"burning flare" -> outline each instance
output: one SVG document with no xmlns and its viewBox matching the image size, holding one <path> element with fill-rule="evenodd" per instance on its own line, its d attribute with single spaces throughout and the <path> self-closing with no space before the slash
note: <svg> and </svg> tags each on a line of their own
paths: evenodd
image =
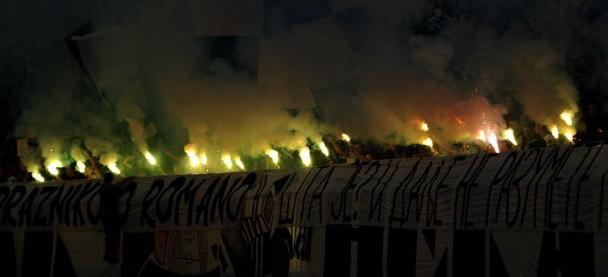
<svg viewBox="0 0 608 277">
<path fill-rule="evenodd" d="M 233 168 L 233 164 L 231 155 L 229 154 L 223 154 L 221 158 L 222 161 L 227 168 L 227 169 L 231 170 Z"/>
<path fill-rule="evenodd" d="M 200 165 L 200 161 L 198 156 L 197 155 L 194 145 L 190 144 L 184 146 L 184 151 L 187 155 L 190 161 L 190 165 L 193 167 L 197 167 Z"/>
<path fill-rule="evenodd" d="M 153 155 L 148 151 L 147 150 L 144 154 L 144 156 L 150 165 L 156 165 L 157 163 L 157 161 Z"/>
<path fill-rule="evenodd" d="M 478 137 L 478 139 L 484 142 L 487 142 L 487 138 L 486 134 L 484 130 L 479 130 Z"/>
<path fill-rule="evenodd" d="M 245 166 L 240 157 L 236 157 L 235 159 L 235 163 L 241 170 L 245 170 Z"/>
<path fill-rule="evenodd" d="M 44 178 L 39 171 L 35 171 L 31 173 L 31 175 L 36 181 L 41 183 L 45 182 L 45 179 Z"/>
<path fill-rule="evenodd" d="M 422 144 L 427 146 L 431 148 L 433 148 L 433 140 L 429 137 L 426 138 L 421 142 Z"/>
<path fill-rule="evenodd" d="M 266 151 L 265 154 L 270 157 L 274 164 L 277 165 L 279 162 L 279 155 L 278 151 L 277 151 L 273 149 L 270 149 Z"/>
<path fill-rule="evenodd" d="M 342 133 L 341 136 L 342 140 L 347 141 L 345 142 L 350 142 L 351 140 L 351 139 L 349 135 L 345 133 Z"/>
<path fill-rule="evenodd" d="M 76 167 L 77 171 L 81 173 L 85 173 L 86 167 L 85 163 L 81 161 L 77 161 Z"/>
<path fill-rule="evenodd" d="M 563 132 L 564 137 L 570 142 L 573 143 L 574 137 L 574 131 L 573 131 L 569 129 Z"/>
<path fill-rule="evenodd" d="M 559 130 L 557 126 L 556 125 L 552 125 L 554 126 L 551 129 L 551 133 L 554 138 L 557 139 L 559 138 Z"/>
<path fill-rule="evenodd" d="M 320 142 L 319 145 L 319 147 L 322 153 L 327 157 L 329 157 L 330 152 L 329 151 L 329 150 L 324 142 Z"/>
<path fill-rule="evenodd" d="M 499 149 L 497 137 L 495 133 L 491 131 L 490 130 L 488 137 L 488 142 L 492 147 L 496 153 L 500 153 L 500 149 Z"/>
<path fill-rule="evenodd" d="M 207 165 L 208 161 L 207 155 L 204 153 L 203 152 L 200 156 L 200 162 L 203 166 Z"/>
<path fill-rule="evenodd" d="M 53 160 L 49 162 L 46 167 L 48 172 L 52 175 L 54 176 L 58 176 L 59 175 L 59 171 L 58 168 L 63 167 L 63 164 L 58 160 Z"/>
<path fill-rule="evenodd" d="M 421 122 L 420 125 L 420 130 L 425 131 L 423 132 L 427 132 L 429 131 L 429 127 L 427 123 L 425 122 Z"/>
<path fill-rule="evenodd" d="M 513 129 L 509 128 L 502 132 L 502 138 L 509 141 L 512 144 L 516 146 L 519 144 L 517 143 Z"/>
<path fill-rule="evenodd" d="M 299 150 L 299 155 L 301 159 L 303 164 L 307 167 L 311 165 L 311 160 L 310 151 L 308 147 L 304 147 Z"/>
<path fill-rule="evenodd" d="M 560 114 L 560 118 L 565 122 L 567 126 L 573 126 L 573 113 L 570 111 L 564 111 Z"/>
<path fill-rule="evenodd" d="M 121 172 L 119 168 L 118 169 L 117 165 L 115 161 L 111 162 L 110 161 L 107 165 L 108 168 L 112 173 L 117 174 L 121 174 Z"/>
</svg>

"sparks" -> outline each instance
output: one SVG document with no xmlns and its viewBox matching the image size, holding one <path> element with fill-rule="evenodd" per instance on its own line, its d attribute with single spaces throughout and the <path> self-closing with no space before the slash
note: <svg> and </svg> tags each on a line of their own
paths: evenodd
<svg viewBox="0 0 608 277">
<path fill-rule="evenodd" d="M 433 148 L 433 140 L 429 137 L 426 138 L 421 142 L 422 144 L 427 146 L 431 148 Z"/>
<path fill-rule="evenodd" d="M 478 139 L 484 142 L 487 142 L 487 139 L 486 134 L 484 130 L 479 130 L 478 137 Z"/>
<path fill-rule="evenodd" d="M 59 171 L 58 168 L 63 167 L 63 165 L 59 160 L 55 160 L 50 162 L 47 164 L 47 170 L 51 175 L 55 176 L 59 175 Z"/>
<path fill-rule="evenodd" d="M 329 151 L 329 150 L 324 142 L 320 142 L 319 145 L 319 147 L 322 153 L 327 157 L 329 157 L 330 152 Z"/>
<path fill-rule="evenodd" d="M 86 167 L 85 163 L 81 161 L 77 161 L 76 167 L 77 171 L 81 173 L 85 173 Z"/>
<path fill-rule="evenodd" d="M 502 132 L 502 138 L 509 141 L 512 144 L 516 146 L 519 144 L 517 143 L 513 129 L 509 128 Z"/>
<path fill-rule="evenodd" d="M 156 165 L 157 163 L 157 161 L 153 155 L 148 151 L 147 150 L 144 154 L 144 156 L 150 165 Z"/>
<path fill-rule="evenodd" d="M 121 174 L 121 170 L 118 167 L 116 163 L 117 162 L 109 162 L 107 165 L 108 168 L 112 173 L 117 174 Z"/>
<path fill-rule="evenodd" d="M 227 169 L 231 170 L 233 166 L 232 158 L 231 155 L 227 154 L 223 154 L 225 155 L 222 155 L 221 159 L 224 164 L 227 168 Z"/>
<path fill-rule="evenodd" d="M 492 147 L 496 153 L 500 153 L 500 149 L 499 149 L 497 137 L 495 133 L 494 132 L 490 132 L 488 138 L 488 142 Z"/>
<path fill-rule="evenodd" d="M 345 142 L 350 142 L 351 140 L 351 139 L 349 135 L 345 133 L 342 133 L 341 136 L 342 140 L 347 141 Z"/>
<path fill-rule="evenodd" d="M 420 130 L 425 131 L 423 132 L 427 132 L 429 131 L 429 127 L 427 123 L 425 122 L 421 122 L 420 125 Z"/>
<path fill-rule="evenodd" d="M 304 147 L 299 150 L 299 155 L 301 159 L 303 164 L 308 167 L 309 166 L 311 165 L 311 160 L 310 151 L 308 147 Z"/>
<path fill-rule="evenodd" d="M 573 126 L 573 113 L 570 111 L 565 111 L 560 114 L 560 118 L 565 122 L 567 126 Z"/>
<path fill-rule="evenodd" d="M 37 182 L 41 183 L 45 182 L 45 180 L 43 176 L 42 176 L 40 172 L 36 171 L 34 172 L 32 172 L 31 175 Z"/>
<path fill-rule="evenodd" d="M 556 125 L 552 125 L 554 126 L 551 129 L 551 133 L 554 138 L 557 139 L 559 138 L 559 130 L 557 126 Z"/>
<path fill-rule="evenodd" d="M 279 155 L 278 151 L 277 151 L 273 149 L 270 149 L 265 152 L 265 153 L 268 157 L 269 156 L 275 165 L 279 163 Z"/>
<path fill-rule="evenodd" d="M 235 159 L 235 163 L 241 170 L 245 170 L 245 166 L 240 157 L 236 157 Z"/>
</svg>

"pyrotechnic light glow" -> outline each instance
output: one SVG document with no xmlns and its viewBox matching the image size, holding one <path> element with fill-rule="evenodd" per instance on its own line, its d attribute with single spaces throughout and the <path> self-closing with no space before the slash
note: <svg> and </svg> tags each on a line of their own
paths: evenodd
<svg viewBox="0 0 608 277">
<path fill-rule="evenodd" d="M 572 143 L 574 138 L 574 132 L 571 130 L 565 130 L 563 134 L 566 139 L 570 142 Z"/>
<path fill-rule="evenodd" d="M 420 125 L 420 129 L 425 132 L 428 132 L 429 131 L 429 127 L 427 123 L 425 122 L 421 122 Z"/>
<path fill-rule="evenodd" d="M 304 147 L 299 150 L 299 155 L 301 159 L 303 164 L 306 166 L 310 166 L 311 164 L 311 160 L 310 151 L 308 147 Z"/>
<path fill-rule="evenodd" d="M 32 172 L 31 175 L 36 181 L 41 183 L 45 182 L 45 180 L 43 176 L 42 176 L 40 172 L 36 171 L 34 172 Z"/>
<path fill-rule="evenodd" d="M 573 113 L 570 111 L 564 111 L 560 114 L 560 118 L 567 124 L 565 125 L 572 126 L 573 124 Z"/>
<path fill-rule="evenodd" d="M 278 151 L 277 151 L 273 149 L 270 149 L 265 152 L 265 153 L 268 157 L 269 156 L 275 165 L 278 164 L 279 160 L 279 155 Z"/>
<path fill-rule="evenodd" d="M 189 158 L 191 167 L 198 167 L 200 163 L 199 157 L 197 155 L 196 151 L 192 145 L 191 144 L 187 144 L 189 145 L 184 146 L 184 150 L 188 157 Z"/>
<path fill-rule="evenodd" d="M 499 150 L 498 142 L 496 134 L 492 131 L 491 130 L 488 136 L 488 142 L 492 147 L 496 153 L 500 153 L 500 148 Z"/>
<path fill-rule="evenodd" d="M 431 138 L 429 137 L 426 138 L 421 142 L 422 144 L 427 146 L 431 148 L 433 148 L 433 142 Z"/>
<path fill-rule="evenodd" d="M 200 162 L 203 166 L 207 165 L 208 161 L 207 155 L 204 153 L 203 152 L 200 156 Z"/>
<path fill-rule="evenodd" d="M 53 160 L 47 164 L 47 170 L 51 175 L 55 176 L 59 175 L 59 171 L 58 168 L 63 167 L 63 164 L 58 160 Z"/>
<path fill-rule="evenodd" d="M 236 157 L 235 159 L 235 163 L 241 170 L 245 170 L 245 166 L 240 157 Z"/>
<path fill-rule="evenodd" d="M 154 156 L 148 151 L 147 150 L 144 154 L 144 156 L 148 162 L 148 163 L 152 165 L 156 165 L 157 163 L 157 162 Z"/>
<path fill-rule="evenodd" d="M 117 166 L 116 162 L 109 162 L 107 165 L 108 168 L 112 173 L 117 174 L 121 174 L 121 172 L 119 168 Z"/>
<path fill-rule="evenodd" d="M 516 146 L 519 144 L 517 143 L 513 129 L 509 128 L 502 132 L 502 138 L 509 141 L 512 144 Z"/>
<path fill-rule="evenodd" d="M 324 142 L 321 142 L 318 144 L 320 149 L 324 156 L 328 157 L 330 153 L 329 154 L 329 150 Z"/>
<path fill-rule="evenodd" d="M 484 130 L 479 130 L 478 139 L 484 142 L 488 141 L 487 140 L 486 134 Z"/>
<path fill-rule="evenodd" d="M 559 138 L 559 130 L 557 126 L 556 125 L 552 125 L 554 126 L 551 129 L 551 133 L 554 138 L 557 139 Z"/>
<path fill-rule="evenodd" d="M 342 140 L 347 141 L 345 142 L 350 142 L 351 140 L 351 139 L 349 135 L 345 133 L 342 133 L 341 136 Z"/>
<path fill-rule="evenodd" d="M 221 158 L 222 162 L 223 162 L 227 169 L 231 170 L 233 166 L 232 158 L 230 154 L 223 154 Z"/>
<path fill-rule="evenodd" d="M 85 173 L 86 167 L 85 163 L 81 161 L 77 161 L 76 167 L 77 171 L 81 173 Z"/>
</svg>

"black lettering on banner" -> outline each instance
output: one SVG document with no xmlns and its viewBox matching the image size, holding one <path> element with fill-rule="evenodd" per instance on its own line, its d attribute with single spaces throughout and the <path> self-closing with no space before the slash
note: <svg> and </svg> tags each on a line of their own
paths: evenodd
<svg viewBox="0 0 608 277">
<path fill-rule="evenodd" d="M 99 221 L 100 217 L 100 212 L 99 205 L 98 206 L 97 212 L 95 215 L 93 212 L 93 203 L 97 203 L 99 204 L 99 201 L 94 201 L 94 198 L 95 199 L 99 200 L 99 196 L 101 184 L 97 182 L 92 185 L 91 189 L 93 193 L 90 195 L 87 201 L 87 217 L 90 224 L 95 225 Z"/>
<path fill-rule="evenodd" d="M 398 185 L 393 193 L 393 199 L 391 209 L 391 214 L 389 218 L 389 225 L 395 222 L 399 222 L 402 226 L 405 222 L 405 202 L 406 197 L 405 196 L 407 187 L 411 182 L 414 178 L 421 160 L 417 160 L 408 173 L 404 179 Z M 399 195 L 401 198 L 401 214 L 396 216 L 397 203 Z M 401 194 L 399 194 L 399 190 L 403 190 Z"/>
<path fill-rule="evenodd" d="M 430 205 L 432 205 L 432 214 L 428 212 L 427 222 L 427 226 L 430 226 L 430 224 L 437 226 L 443 225 L 443 221 L 437 218 L 437 213 L 439 200 L 439 196 L 440 190 L 449 187 L 445 183 L 445 181 L 452 171 L 453 166 L 457 163 L 462 161 L 465 159 L 454 158 L 450 164 L 443 178 L 439 181 L 434 194 L 434 203 L 429 202 Z M 431 198 L 430 191 L 429 192 L 429 198 Z M 463 157 L 465 156 L 460 156 Z"/>
<path fill-rule="evenodd" d="M 579 213 L 580 201 L 581 187 L 583 182 L 587 181 L 590 177 L 589 172 L 591 168 L 594 164 L 599 154 L 602 150 L 602 146 L 598 146 L 594 147 L 590 147 L 590 149 L 593 148 L 597 150 L 595 154 L 582 174 L 578 179 L 576 183 L 576 197 L 575 201 L 574 222 L 574 226 L 575 230 L 581 230 L 585 229 L 584 223 L 579 221 Z"/>
<path fill-rule="evenodd" d="M 503 186 L 500 184 L 508 183 L 508 177 L 514 172 L 513 167 L 517 164 L 517 160 L 518 152 L 509 152 L 492 180 L 489 185 L 486 206 L 485 226 L 488 226 L 489 222 L 490 210 L 492 199 L 493 188 L 496 186 L 502 187 L 498 193 L 498 199 L 496 205 L 496 214 L 494 222 L 496 223 L 500 207 Z"/>
<path fill-rule="evenodd" d="M 416 200 L 416 205 L 414 206 L 415 210 L 414 209 L 415 223 L 419 218 L 419 211 L 418 207 L 421 201 L 420 202 L 419 194 L 420 188 L 423 184 L 428 176 L 429 172 L 433 165 L 432 159 L 426 167 L 415 183 L 411 186 L 408 193 L 407 203 L 407 209 L 405 213 L 405 221 L 409 223 L 410 212 L 413 200 Z"/>
<path fill-rule="evenodd" d="M 122 217 L 122 225 L 125 225 L 128 221 L 131 208 L 131 203 L 137 189 L 138 183 L 133 181 L 133 182 L 129 183 L 127 187 L 128 190 L 126 191 L 128 195 L 125 201 L 125 209 L 121 217 Z"/>
<path fill-rule="evenodd" d="M 94 188 L 93 184 L 89 183 L 86 183 L 78 196 L 74 201 L 72 205 L 72 222 L 75 227 L 85 225 L 84 215 L 83 215 L 81 202 L 88 194 L 92 192 Z"/>
<path fill-rule="evenodd" d="M 196 209 L 197 213 L 195 223 L 196 225 L 200 225 L 202 219 L 202 226 L 209 226 L 209 218 L 211 215 L 209 214 L 211 206 L 212 197 L 215 190 L 221 179 L 221 177 L 217 177 L 211 184 L 204 193 Z"/>
<path fill-rule="evenodd" d="M 0 186 L 0 214 L 2 214 L 3 208 L 5 204 L 5 202 L 7 202 L 10 195 L 10 188 L 7 186 Z"/>
<path fill-rule="evenodd" d="M 230 222 L 234 222 L 237 220 L 238 216 L 241 211 L 242 207 L 247 191 L 251 189 L 256 183 L 257 177 L 257 173 L 249 173 L 243 180 L 239 185 L 235 185 L 229 193 L 227 197 L 227 201 L 225 205 L 225 210 L 227 218 Z M 235 211 L 230 208 L 231 198 L 235 195 L 237 191 L 241 190 L 243 189 L 239 198 L 237 204 Z"/>
<path fill-rule="evenodd" d="M 273 185 L 276 194 L 280 195 L 279 200 L 278 225 L 289 224 L 293 224 L 293 213 L 289 212 L 292 211 L 290 207 L 295 204 L 295 197 L 292 197 L 294 193 L 286 193 L 286 185 L 291 183 L 291 181 L 294 175 L 290 174 L 290 175 L 286 176 L 275 181 Z"/>
<path fill-rule="evenodd" d="M 21 205 L 20 209 L 18 213 L 19 217 L 19 221 L 18 226 L 29 226 L 31 222 L 31 216 L 32 206 L 37 195 L 39 191 L 39 188 L 34 188 L 28 195 L 24 202 Z"/>
<path fill-rule="evenodd" d="M 156 179 L 151 185 L 142 202 L 142 209 L 140 219 L 140 226 L 148 226 L 151 228 L 155 228 L 156 224 L 155 219 L 151 218 L 148 211 L 156 199 L 160 194 L 164 186 L 164 181 L 161 179 Z"/>
<path fill-rule="evenodd" d="M 564 166 L 568 160 L 571 154 L 574 150 L 574 147 L 569 147 L 563 155 L 559 160 L 555 161 L 555 168 L 550 177 L 549 181 L 547 182 L 545 196 L 546 201 L 545 202 L 544 225 L 546 228 L 553 229 L 557 229 L 557 224 L 552 221 L 552 217 L 553 199 L 553 193 L 554 183 L 561 181 L 561 177 L 559 175 Z"/>
<path fill-rule="evenodd" d="M 389 173 L 387 180 L 383 180 L 391 168 L 391 163 L 393 162 L 392 160 L 388 162 L 386 169 L 378 179 L 376 185 L 372 188 L 370 197 L 369 212 L 368 220 L 372 220 L 375 214 L 377 216 L 376 221 L 380 222 L 382 215 L 382 211 L 384 197 L 384 193 L 389 184 L 398 170 L 401 160 L 397 160 L 394 166 L 393 165 L 394 169 L 390 175 Z M 380 186 L 381 186 L 380 192 L 376 192 Z"/>
<path fill-rule="evenodd" d="M 22 185 L 17 185 L 13 187 L 12 192 L 9 198 L 9 200 L 5 202 L 3 213 L 3 225 L 7 226 L 16 227 L 17 223 L 15 219 L 12 215 L 12 209 L 16 208 L 21 200 L 25 197 L 27 189 Z M 15 199 L 17 194 L 19 195 L 17 199 Z"/>
<path fill-rule="evenodd" d="M 304 218 L 306 210 L 306 207 L 305 207 L 307 199 L 311 199 L 308 195 L 308 193 L 311 189 L 316 180 L 316 179 L 325 168 L 316 168 L 316 170 L 314 169 L 316 172 L 314 176 L 306 186 L 306 188 L 303 192 L 301 196 L 301 205 L 299 213 L 300 223 L 305 223 Z"/>
<path fill-rule="evenodd" d="M 476 156 L 470 167 L 465 174 L 457 186 L 456 190 L 453 213 L 454 213 L 454 221 L 455 227 L 459 225 L 464 228 L 471 227 L 475 224 L 467 221 L 468 215 L 468 211 L 471 188 L 479 186 L 476 182 L 477 178 L 485 167 L 489 159 L 489 158 L 497 156 L 497 154 L 484 154 L 481 159 L 474 171 L 470 174 L 470 179 L 466 179 L 469 175 L 470 170 L 473 168 L 478 157 Z M 457 220 L 457 214 L 459 201 L 459 193 L 462 189 L 462 200 L 460 212 L 460 221 Z"/>
<path fill-rule="evenodd" d="M 292 210 L 291 214 L 294 220 L 295 220 L 297 216 L 296 211 L 297 213 L 298 199 L 301 195 L 300 192 L 301 190 L 307 183 L 308 178 L 312 175 L 313 171 L 313 169 L 306 169 L 306 174 L 303 179 L 300 183 L 295 193 L 290 193 L 290 197 L 291 199 L 291 194 L 293 194 L 293 203 Z"/>
<path fill-rule="evenodd" d="M 507 181 L 508 185 L 506 194 L 507 196 L 505 214 L 505 220 L 508 228 L 512 228 L 516 223 L 521 210 L 523 209 L 521 204 L 522 200 L 521 193 L 521 189 L 520 185 L 522 180 L 527 177 L 532 170 L 533 166 L 525 166 L 526 169 L 523 174 L 517 176 L 517 171 L 521 168 L 521 164 L 526 160 L 533 154 L 536 154 L 535 159 L 539 158 L 538 157 L 538 151 L 532 151 L 528 152 L 523 152 L 518 162 L 515 167 L 514 171 L 509 180 Z M 517 193 L 517 202 L 516 209 L 513 216 L 510 216 L 511 196 L 510 192 L 512 187 L 514 187 Z M 523 207 L 525 207 L 527 203 L 527 199 L 525 196 L 523 199 Z M 522 211 L 522 223 L 524 216 Z"/>
<path fill-rule="evenodd" d="M 232 190 L 237 189 L 241 181 L 242 177 L 237 177 L 235 181 L 230 186 L 230 179 L 231 175 L 227 175 L 223 182 L 221 186 L 215 195 L 213 199 L 210 212 L 211 216 L 211 223 L 215 224 L 216 222 L 216 216 L 218 220 L 217 223 L 222 224 L 224 221 L 224 212 L 228 203 L 228 199 Z"/>
<path fill-rule="evenodd" d="M 63 223 L 63 208 L 69 197 L 74 188 L 73 186 L 69 187 L 68 191 L 64 194 L 65 187 L 62 183 L 59 188 L 53 200 L 50 205 L 48 212 L 49 212 L 49 219 L 48 223 L 51 227 L 55 222 L 55 214 L 58 218 L 58 223 Z"/>
<path fill-rule="evenodd" d="M 181 189 L 185 182 L 185 177 L 182 176 L 175 179 L 165 188 L 155 200 L 155 212 L 157 216 L 158 223 L 166 223 L 171 216 L 174 205 L 175 196 L 180 189 Z M 163 198 L 169 190 L 171 190 L 171 192 L 167 198 Z M 166 206 L 163 211 L 162 206 Z"/>
<path fill-rule="evenodd" d="M 523 198 L 524 199 L 523 206 L 521 210 L 521 217 L 520 226 L 524 226 L 528 204 L 530 188 L 540 170 L 539 166 L 541 163 L 540 161 L 542 158 L 544 151 L 545 150 L 537 148 L 529 151 L 527 157 L 529 157 L 533 154 L 535 154 L 533 161 L 531 166 L 528 166 L 530 172 L 534 168 L 534 173 L 526 185 L 526 189 L 525 194 Z M 523 175 L 522 179 L 525 177 Z"/>
<path fill-rule="evenodd" d="M 174 224 L 180 225 L 181 211 L 180 207 L 182 206 L 182 202 L 187 208 L 187 216 L 186 214 L 187 222 L 187 226 L 191 226 L 193 223 L 194 199 L 197 193 L 200 188 L 206 181 L 206 179 L 201 180 L 197 185 L 194 184 L 197 179 L 191 179 L 189 183 L 180 190 L 177 196 L 174 212 Z"/>
<path fill-rule="evenodd" d="M 65 204 L 65 207 L 63 207 L 63 217 L 67 226 L 71 226 L 72 224 L 70 219 L 70 215 L 71 207 L 73 206 L 72 203 L 74 199 L 78 194 L 82 188 L 82 184 L 76 185 L 74 190 L 70 195 L 70 196 Z"/>
<path fill-rule="evenodd" d="M 308 210 L 307 220 L 310 222 L 311 216 L 312 207 L 315 200 L 318 202 L 319 218 L 319 223 L 322 223 L 323 216 L 322 207 L 322 198 L 329 182 L 334 171 L 335 167 L 329 167 L 329 171 L 321 180 L 314 190 L 313 190 L 309 206 L 307 210 Z M 356 219 L 356 213 L 355 216 Z"/>
<path fill-rule="evenodd" d="M 348 191 L 356 188 L 355 180 L 357 179 L 358 175 L 362 169 L 360 165 L 355 168 L 341 192 L 339 200 L 338 208 L 334 209 L 334 203 L 331 203 L 330 208 L 331 215 L 333 220 L 340 220 L 341 216 L 343 222 L 347 222 L 351 221 L 351 215 L 346 215 L 345 211 L 346 207 L 346 203 L 348 196 Z"/>
<path fill-rule="evenodd" d="M 41 216 L 45 213 L 43 213 L 43 209 L 48 208 L 45 205 L 47 201 L 53 193 L 57 191 L 58 188 L 55 186 L 46 186 L 41 189 L 40 196 L 45 195 L 39 203 L 32 223 L 32 226 L 44 226 L 51 225 L 47 223 L 47 217 L 45 216 Z"/>
</svg>

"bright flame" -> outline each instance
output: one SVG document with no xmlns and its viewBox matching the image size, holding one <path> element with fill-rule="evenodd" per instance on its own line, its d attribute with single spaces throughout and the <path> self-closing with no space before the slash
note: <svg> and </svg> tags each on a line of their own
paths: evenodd
<svg viewBox="0 0 608 277">
<path fill-rule="evenodd" d="M 241 170 L 245 170 L 245 166 L 240 157 L 236 157 L 235 159 L 235 163 Z"/>
<path fill-rule="evenodd" d="M 422 122 L 421 124 L 420 122 L 420 130 L 425 131 L 423 132 L 427 132 L 429 131 L 429 127 L 427 123 L 426 122 Z"/>
<path fill-rule="evenodd" d="M 194 148 L 190 145 L 186 145 L 185 147 L 184 145 L 184 150 L 188 157 L 190 161 L 190 165 L 193 167 L 198 167 L 200 163 L 199 157 L 198 157 L 196 152 Z"/>
<path fill-rule="evenodd" d="M 341 136 L 342 140 L 347 141 L 345 142 L 350 142 L 351 140 L 351 139 L 349 135 L 345 133 L 342 133 Z"/>
<path fill-rule="evenodd" d="M 502 132 L 502 138 L 509 141 L 510 142 L 514 145 L 517 146 L 518 144 L 516 140 L 515 135 L 513 129 L 509 128 Z"/>
<path fill-rule="evenodd" d="M 496 153 L 500 153 L 500 149 L 499 149 L 497 137 L 495 133 L 494 132 L 490 132 L 488 138 L 488 142 L 493 148 Z"/>
<path fill-rule="evenodd" d="M 85 163 L 81 161 L 77 161 L 76 167 L 77 171 L 81 173 L 85 173 L 86 167 Z"/>
<path fill-rule="evenodd" d="M 308 147 L 304 147 L 299 150 L 299 155 L 302 161 L 305 166 L 310 166 L 311 164 L 311 160 L 310 151 Z"/>
<path fill-rule="evenodd" d="M 557 126 L 555 124 L 551 129 L 551 133 L 554 138 L 557 139 L 559 138 L 559 130 Z"/>
<path fill-rule="evenodd" d="M 227 168 L 227 169 L 231 170 L 233 166 L 232 158 L 231 155 L 227 154 L 223 154 L 225 155 L 222 155 L 221 159 L 224 164 Z"/>
<path fill-rule="evenodd" d="M 487 139 L 486 134 L 484 130 L 480 130 L 478 135 L 478 139 L 484 142 L 487 142 Z"/>
<path fill-rule="evenodd" d="M 274 164 L 278 164 L 279 160 L 279 155 L 278 151 L 277 151 L 273 149 L 270 149 L 266 151 L 265 154 L 270 157 Z"/>
<path fill-rule="evenodd" d="M 563 134 L 567 140 L 571 142 L 572 144 L 574 137 L 574 132 L 572 130 L 568 130 L 563 133 Z"/>
<path fill-rule="evenodd" d="M 422 144 L 427 146 L 431 148 L 433 148 L 433 142 L 431 138 L 429 137 L 425 138 L 422 142 Z"/>
<path fill-rule="evenodd" d="M 36 171 L 34 172 L 32 172 L 31 175 L 36 181 L 41 183 L 45 182 L 45 180 L 43 176 L 42 176 L 40 172 Z"/>
<path fill-rule="evenodd" d="M 207 155 L 204 153 L 203 152 L 200 156 L 200 162 L 203 166 L 207 165 L 208 161 Z"/>
<path fill-rule="evenodd" d="M 573 124 L 573 113 L 570 111 L 565 111 L 560 114 L 560 118 L 567 124 L 565 125 L 572 126 Z"/>
<path fill-rule="evenodd" d="M 63 164 L 58 160 L 53 160 L 47 164 L 47 170 L 51 175 L 55 176 L 59 175 L 59 171 L 58 168 L 63 167 Z"/>
<path fill-rule="evenodd" d="M 154 156 L 148 151 L 147 150 L 144 154 L 144 156 L 148 162 L 148 163 L 152 165 L 156 165 L 157 163 L 157 162 Z"/>
<path fill-rule="evenodd" d="M 324 142 L 320 142 L 319 145 L 319 147 L 322 153 L 327 157 L 329 157 L 329 150 Z"/>
<path fill-rule="evenodd" d="M 117 174 L 121 174 L 121 172 L 119 168 L 117 166 L 116 162 L 109 162 L 107 165 L 108 168 L 112 173 Z"/>
</svg>

